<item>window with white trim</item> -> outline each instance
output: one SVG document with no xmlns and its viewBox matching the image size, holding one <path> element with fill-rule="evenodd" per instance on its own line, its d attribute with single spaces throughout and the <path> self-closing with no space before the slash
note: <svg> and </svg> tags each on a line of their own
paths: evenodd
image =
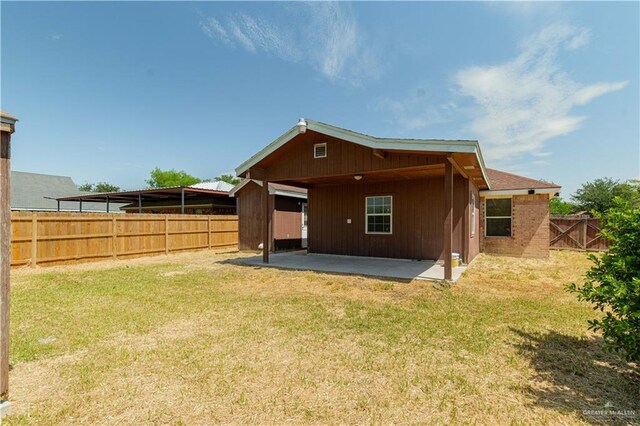
<svg viewBox="0 0 640 426">
<path fill-rule="evenodd" d="M 487 199 L 485 203 L 485 236 L 490 237 L 510 237 L 512 234 L 512 198 L 497 198 L 495 199 Z"/>
<path fill-rule="evenodd" d="M 476 223 L 475 194 L 472 193 L 471 196 L 470 217 L 470 236 L 474 238 L 476 231 Z"/>
<path fill-rule="evenodd" d="M 392 234 L 392 196 L 372 196 L 370 197 L 366 197 L 366 234 Z"/>
<path fill-rule="evenodd" d="M 327 143 L 321 143 L 317 144 L 314 144 L 314 158 L 323 158 L 327 157 Z"/>
</svg>

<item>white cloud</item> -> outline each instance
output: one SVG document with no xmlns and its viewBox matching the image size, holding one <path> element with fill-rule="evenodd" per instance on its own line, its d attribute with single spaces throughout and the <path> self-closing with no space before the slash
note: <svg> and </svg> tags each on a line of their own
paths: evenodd
<svg viewBox="0 0 640 426">
<path fill-rule="evenodd" d="M 218 20 L 212 17 L 209 17 L 200 22 L 200 25 L 204 33 L 211 38 L 216 38 L 222 41 L 226 44 L 230 45 L 231 43 L 227 32 L 222 25 Z"/>
<path fill-rule="evenodd" d="M 49 40 L 54 41 L 59 41 L 63 39 L 63 35 L 59 33 L 55 32 L 53 33 L 52 33 L 48 36 Z"/>
<path fill-rule="evenodd" d="M 490 161 L 499 162 L 526 154 L 545 156 L 541 151 L 549 139 L 571 133 L 579 128 L 586 117 L 572 114 L 574 107 L 583 105 L 602 95 L 624 88 L 627 82 L 603 82 L 585 86 L 572 80 L 561 68 L 558 59 L 560 53 L 564 50 L 573 50 L 584 46 L 589 41 L 589 31 L 562 24 L 557 24 L 545 28 L 522 43 L 519 54 L 513 59 L 505 63 L 491 66 L 474 66 L 463 69 L 456 74 L 455 79 L 460 94 L 473 98 L 477 107 L 477 112 L 471 124 L 471 130 L 481 141 L 485 157 Z"/>
<path fill-rule="evenodd" d="M 305 61 L 326 78 L 332 81 L 346 81 L 356 85 L 369 78 L 377 78 L 380 73 L 380 67 L 374 50 L 365 42 L 365 38 L 349 8 L 337 3 L 320 2 L 295 4 L 283 9 L 280 15 L 281 21 L 243 13 L 228 16 L 221 18 L 203 16 L 200 24 L 203 31 L 207 36 L 226 45 L 241 48 L 253 54 L 263 52 L 289 62 Z"/>
<path fill-rule="evenodd" d="M 584 105 L 588 103 L 594 99 L 602 95 L 612 91 L 616 91 L 624 88 L 627 84 L 626 80 L 625 82 L 607 83 L 598 83 L 588 86 L 584 87 L 580 89 L 576 92 L 574 97 L 574 101 L 576 105 Z"/>
</svg>

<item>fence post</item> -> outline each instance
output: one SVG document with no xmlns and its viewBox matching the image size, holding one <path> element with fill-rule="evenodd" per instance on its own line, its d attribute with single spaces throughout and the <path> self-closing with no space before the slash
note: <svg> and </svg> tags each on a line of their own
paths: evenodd
<svg viewBox="0 0 640 426">
<path fill-rule="evenodd" d="M 32 230 L 31 253 L 31 267 L 35 267 L 37 263 L 37 213 L 32 213 Z"/>
<path fill-rule="evenodd" d="M 112 253 L 113 259 L 117 259 L 117 219 L 115 215 L 114 215 L 112 219 Z"/>
<path fill-rule="evenodd" d="M 211 234 L 212 229 L 211 228 L 211 217 L 212 216 L 208 215 L 208 225 L 207 229 L 208 241 L 208 249 L 209 249 L 213 248 L 211 246 L 212 241 Z"/>
<path fill-rule="evenodd" d="M 169 218 L 167 214 L 165 214 L 165 254 L 169 254 Z"/>
<path fill-rule="evenodd" d="M 583 244 L 585 251 L 588 251 L 587 242 L 588 242 L 587 238 L 588 226 L 588 222 L 589 218 L 588 217 L 584 217 L 584 219 L 582 222 L 583 228 L 582 232 L 583 240 Z"/>
</svg>

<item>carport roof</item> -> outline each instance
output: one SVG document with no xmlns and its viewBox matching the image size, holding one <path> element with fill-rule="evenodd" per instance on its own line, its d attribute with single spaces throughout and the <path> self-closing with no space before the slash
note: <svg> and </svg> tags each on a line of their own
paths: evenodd
<svg viewBox="0 0 640 426">
<path fill-rule="evenodd" d="M 185 196 L 203 195 L 224 196 L 229 196 L 228 192 L 224 191 L 205 189 L 187 186 L 176 186 L 176 187 L 144 189 L 132 191 L 128 191 L 104 193 L 81 194 L 70 196 L 55 198 L 59 201 L 81 201 L 108 202 L 119 202 L 128 203 L 137 202 L 140 196 L 144 196 L 145 200 L 154 199 L 180 199 L 184 190 Z"/>
</svg>

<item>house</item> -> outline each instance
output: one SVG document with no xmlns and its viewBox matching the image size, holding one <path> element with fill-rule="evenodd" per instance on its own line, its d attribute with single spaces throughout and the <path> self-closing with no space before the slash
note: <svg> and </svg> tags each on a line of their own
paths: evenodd
<svg viewBox="0 0 640 426">
<path fill-rule="evenodd" d="M 307 189 L 295 187 L 274 183 L 270 183 L 268 188 L 270 209 L 272 216 L 270 234 L 271 235 L 269 249 L 273 251 L 307 248 Z M 262 218 L 261 199 L 263 182 L 255 180 L 245 179 L 230 191 L 230 196 L 235 197 L 237 201 L 239 224 L 239 250 L 257 250 L 262 248 Z"/>
<path fill-rule="evenodd" d="M 150 188 L 137 190 L 106 193 L 86 193 L 57 198 L 61 202 L 75 201 L 80 203 L 93 202 L 99 202 L 108 205 L 112 203 L 124 203 L 122 209 L 128 213 L 177 214 L 195 214 L 208 215 L 212 214 L 229 215 L 236 214 L 236 206 L 235 199 L 229 197 L 229 191 L 233 186 L 224 182 L 218 181 L 214 182 L 204 182 L 189 186 L 182 186 L 162 188 Z"/>
<path fill-rule="evenodd" d="M 374 137 L 314 121 L 301 119 L 297 124 L 236 169 L 237 176 L 263 182 L 261 200 L 263 241 L 269 241 L 273 219 L 273 204 L 269 202 L 269 185 L 274 183 L 308 189 L 308 252 L 343 255 L 444 261 L 444 279 L 452 279 L 452 253 L 457 253 L 467 264 L 481 251 L 518 255 L 545 256 L 548 251 L 548 201 L 561 187 L 526 178 L 487 169 L 478 142 L 473 140 L 396 139 Z M 269 250 L 263 250 L 263 262 L 269 263 Z"/>
<path fill-rule="evenodd" d="M 73 201 L 57 202 L 57 198 L 80 194 L 91 195 L 91 192 L 80 192 L 77 186 L 70 177 L 17 171 L 11 171 L 11 209 L 27 211 L 77 211 L 80 203 Z M 87 203 L 82 207 L 85 212 L 106 212 L 106 206 L 102 203 Z M 115 204 L 111 206 L 111 212 L 124 212 L 119 209 L 125 204 Z"/>
</svg>

